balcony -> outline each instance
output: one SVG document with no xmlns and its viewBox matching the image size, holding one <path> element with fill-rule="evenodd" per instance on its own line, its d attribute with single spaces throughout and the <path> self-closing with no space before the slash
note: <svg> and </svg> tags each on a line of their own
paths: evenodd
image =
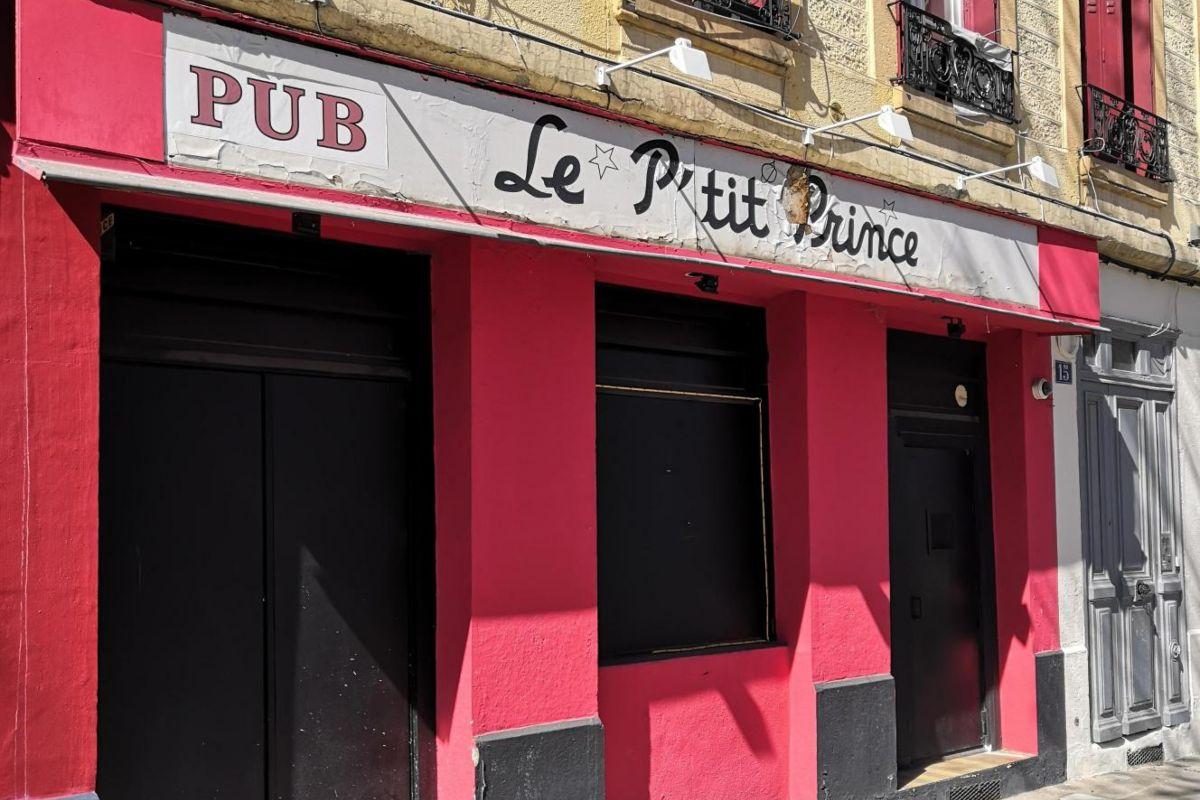
<svg viewBox="0 0 1200 800">
<path fill-rule="evenodd" d="M 1170 170 L 1168 151 L 1168 124 L 1165 119 L 1095 86 L 1084 85 L 1085 135 L 1088 141 L 1084 152 L 1094 157 L 1119 165 L 1136 174 L 1160 182 L 1170 182 L 1173 178 Z"/>
<path fill-rule="evenodd" d="M 894 81 L 908 87 L 1011 123 L 1016 122 L 1014 79 L 1011 63 L 1011 52 L 996 45 L 994 50 L 1008 55 L 1006 59 L 993 54 L 985 54 L 976 43 L 977 35 L 958 32 L 946 21 L 906 2 L 896 2 L 891 5 L 898 10 L 897 21 L 900 35 L 899 74 Z"/>
<path fill-rule="evenodd" d="M 706 12 L 736 20 L 755 27 L 761 28 L 790 37 L 792 33 L 791 9 L 789 0 L 683 0 L 685 5 L 689 5 Z"/>
</svg>

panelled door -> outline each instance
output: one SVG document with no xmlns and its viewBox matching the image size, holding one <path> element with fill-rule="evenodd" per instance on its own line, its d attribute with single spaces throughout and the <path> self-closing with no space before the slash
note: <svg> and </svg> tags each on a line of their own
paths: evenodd
<svg viewBox="0 0 1200 800">
<path fill-rule="evenodd" d="M 1174 395 L 1169 383 L 1169 345 L 1164 352 L 1161 343 L 1116 335 L 1104 337 L 1086 354 L 1080 390 L 1081 468 L 1087 588 L 1093 739 L 1101 742 L 1188 720 L 1182 597 L 1183 582 L 1179 543 L 1179 513 Z"/>
<path fill-rule="evenodd" d="M 104 265 L 101 394 L 99 745 L 98 792 L 108 800 L 235 798 L 239 800 L 391 800 L 412 795 L 414 744 L 418 737 L 417 596 L 420 541 L 428 538 L 423 487 L 427 469 L 421 358 L 427 283 L 424 267 L 378 251 L 120 211 L 114 217 Z"/>
</svg>

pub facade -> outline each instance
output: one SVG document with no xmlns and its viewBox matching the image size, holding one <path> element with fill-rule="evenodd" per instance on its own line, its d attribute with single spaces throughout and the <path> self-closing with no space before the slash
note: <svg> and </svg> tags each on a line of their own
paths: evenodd
<svg viewBox="0 0 1200 800">
<path fill-rule="evenodd" d="M 587 101 L 344 40 L 317 24 L 311 30 L 201 3 L 70 0 L 12 6 L 14 83 L 6 89 L 0 199 L 4 437 L 0 624 L 0 717 L 17 721 L 0 740 L 0 797 L 199 798 L 763 799 L 1000 797 L 1062 780 L 1067 767 L 1056 517 L 1053 342 L 1100 330 L 1098 238 L 1055 218 L 915 188 L 901 175 L 861 174 L 825 157 L 724 141 Z"/>
</svg>

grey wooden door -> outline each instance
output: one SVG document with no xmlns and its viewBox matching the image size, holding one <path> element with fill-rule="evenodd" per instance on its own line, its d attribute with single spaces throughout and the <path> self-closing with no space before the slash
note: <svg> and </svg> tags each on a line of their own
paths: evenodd
<svg viewBox="0 0 1200 800">
<path fill-rule="evenodd" d="M 1174 396 L 1169 380 L 1170 343 L 1118 336 L 1104 338 L 1085 355 L 1080 390 L 1081 461 L 1087 590 L 1093 740 L 1102 742 L 1189 719 L 1183 648 L 1182 566 L 1179 551 L 1179 514 Z"/>
</svg>

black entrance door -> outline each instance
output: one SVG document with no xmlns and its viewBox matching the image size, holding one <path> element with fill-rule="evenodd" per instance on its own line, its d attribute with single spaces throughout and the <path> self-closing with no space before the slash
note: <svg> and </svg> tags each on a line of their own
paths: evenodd
<svg viewBox="0 0 1200 800">
<path fill-rule="evenodd" d="M 898 762 L 902 766 L 988 746 L 991 727 L 988 699 L 991 676 L 988 636 L 992 607 L 988 488 L 984 410 L 984 351 L 980 344 L 895 332 L 889 336 L 890 484 L 892 668 L 896 686 Z"/>
<path fill-rule="evenodd" d="M 102 336 L 99 793 L 110 800 L 216 798 L 302 800 L 408 798 L 412 789 L 412 744 L 417 736 L 414 603 L 421 549 L 425 463 L 420 327 L 427 290 L 423 270 L 367 249 L 331 245 L 118 212 L 105 263 Z"/>
</svg>

